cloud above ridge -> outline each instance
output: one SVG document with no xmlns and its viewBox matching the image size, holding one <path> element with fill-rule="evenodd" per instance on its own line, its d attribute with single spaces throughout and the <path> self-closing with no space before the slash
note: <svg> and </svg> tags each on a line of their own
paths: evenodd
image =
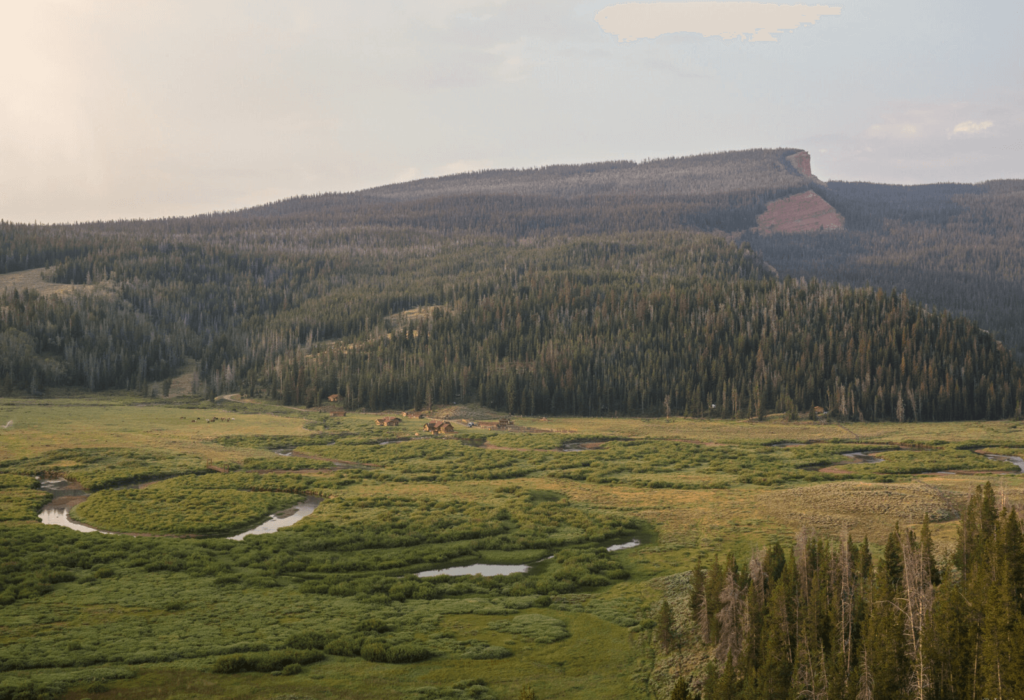
<svg viewBox="0 0 1024 700">
<path fill-rule="evenodd" d="M 813 24 L 824 15 L 839 15 L 842 8 L 823 5 L 783 5 L 753 2 L 672 2 L 640 3 L 633 2 L 604 7 L 594 18 L 605 32 L 616 35 L 621 43 L 646 38 L 655 38 L 665 34 L 683 32 L 698 33 L 705 37 L 717 36 L 726 39 L 740 38 L 754 42 L 776 42 L 775 35 L 783 31 L 796 29 L 805 24 Z"/>
<path fill-rule="evenodd" d="M 982 122 L 966 121 L 959 123 L 953 128 L 953 134 L 973 134 L 982 132 L 992 127 L 994 123 L 990 119 Z"/>
</svg>

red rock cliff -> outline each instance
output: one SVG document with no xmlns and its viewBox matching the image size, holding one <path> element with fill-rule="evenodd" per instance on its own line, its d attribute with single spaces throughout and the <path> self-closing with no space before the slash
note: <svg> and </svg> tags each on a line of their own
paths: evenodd
<svg viewBox="0 0 1024 700">
<path fill-rule="evenodd" d="M 787 157 L 787 159 L 790 163 L 798 172 L 806 177 L 813 177 L 810 162 L 810 155 L 805 151 L 800 151 Z"/>
</svg>

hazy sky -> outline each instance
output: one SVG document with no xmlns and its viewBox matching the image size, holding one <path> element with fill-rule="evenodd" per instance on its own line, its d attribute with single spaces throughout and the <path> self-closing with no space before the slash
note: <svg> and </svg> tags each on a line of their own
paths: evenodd
<svg viewBox="0 0 1024 700">
<path fill-rule="evenodd" d="M 0 219 L 45 222 L 174 215 L 232 209 L 298 194 L 353 190 L 402 180 L 487 168 L 661 157 L 757 147 L 797 146 L 811 151 L 813 171 L 822 178 L 906 183 L 1024 177 L 1024 5 L 1017 0 L 849 0 L 810 5 L 733 2 L 624 3 L 569 0 L 424 0 L 238 1 L 0 0 Z"/>
</svg>

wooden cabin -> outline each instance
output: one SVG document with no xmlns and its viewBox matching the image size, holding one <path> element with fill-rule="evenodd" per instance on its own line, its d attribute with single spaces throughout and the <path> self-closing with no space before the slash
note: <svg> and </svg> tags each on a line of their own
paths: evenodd
<svg viewBox="0 0 1024 700">
<path fill-rule="evenodd" d="M 436 420 L 428 422 L 424 427 L 424 430 L 434 435 L 443 434 L 450 434 L 455 432 L 455 430 L 451 423 L 447 421 Z"/>
<path fill-rule="evenodd" d="M 329 402 L 337 402 L 341 399 L 339 394 L 333 394 L 329 396 L 328 397 Z"/>
<path fill-rule="evenodd" d="M 401 423 L 401 419 L 396 417 L 382 417 L 375 420 L 377 426 L 392 427 L 396 427 Z"/>
</svg>

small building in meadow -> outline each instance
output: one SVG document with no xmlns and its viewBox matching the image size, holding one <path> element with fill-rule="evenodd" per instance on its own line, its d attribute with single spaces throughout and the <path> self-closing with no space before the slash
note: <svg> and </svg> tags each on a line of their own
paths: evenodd
<svg viewBox="0 0 1024 700">
<path fill-rule="evenodd" d="M 401 423 L 401 419 L 396 417 L 382 417 L 375 420 L 377 426 L 392 427 L 396 427 Z"/>
<path fill-rule="evenodd" d="M 434 435 L 443 434 L 450 434 L 455 432 L 455 429 L 449 421 L 445 421 L 435 420 L 436 421 L 431 421 L 425 424 L 424 430 Z"/>
</svg>

